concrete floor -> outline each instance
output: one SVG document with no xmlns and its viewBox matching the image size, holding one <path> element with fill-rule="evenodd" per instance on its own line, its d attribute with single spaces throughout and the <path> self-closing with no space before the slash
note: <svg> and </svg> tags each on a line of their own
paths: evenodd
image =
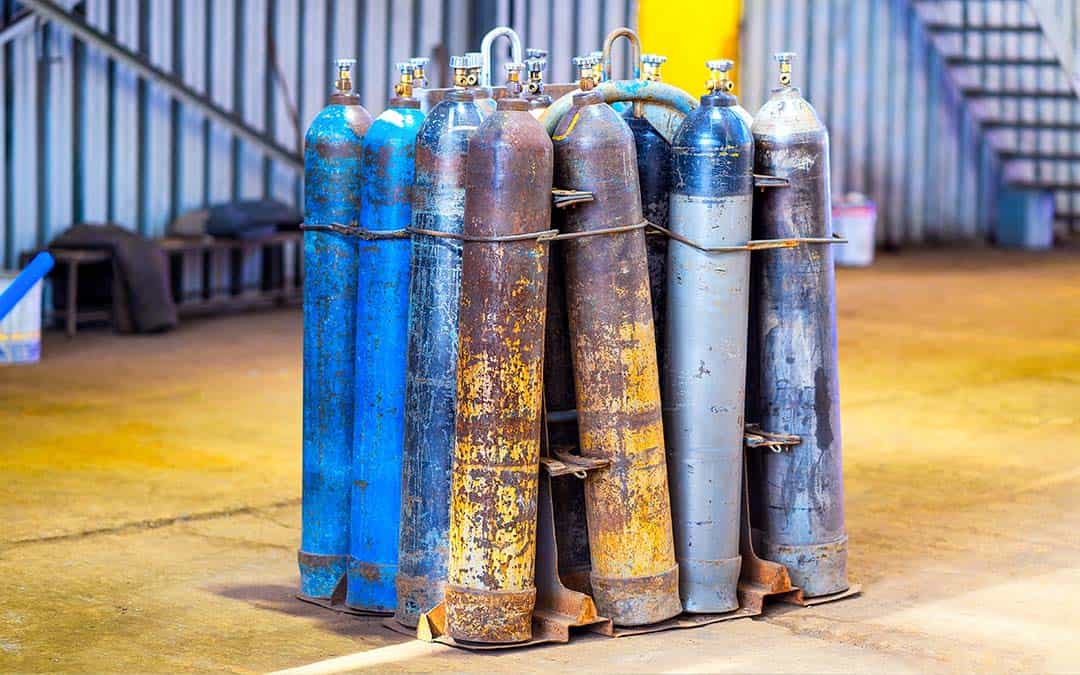
<svg viewBox="0 0 1080 675">
<path fill-rule="evenodd" d="M 295 601 L 300 479 L 300 319 L 296 309 L 191 322 L 163 337 L 126 337 L 90 330 L 70 342 L 50 333 L 41 366 L 0 370 L 0 670 L 270 670 L 352 655 L 317 667 L 324 673 L 368 666 L 382 669 L 833 672 L 846 671 L 1075 671 L 1080 655 L 1080 345 L 1080 250 L 1034 255 L 984 251 L 919 253 L 884 258 L 871 270 L 841 270 L 839 282 L 840 345 L 850 569 L 865 589 L 862 597 L 811 609 L 773 608 L 766 616 L 692 630 L 614 640 L 587 636 L 561 646 L 479 655 L 407 640 L 370 621 L 345 617 Z"/>
</svg>

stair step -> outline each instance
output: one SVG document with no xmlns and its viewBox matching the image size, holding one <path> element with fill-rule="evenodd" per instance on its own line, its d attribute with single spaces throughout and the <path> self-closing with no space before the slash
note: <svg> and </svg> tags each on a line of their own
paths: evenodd
<svg viewBox="0 0 1080 675">
<path fill-rule="evenodd" d="M 1060 100 L 1077 99 L 1076 93 L 1070 90 L 1041 90 L 987 89 L 981 88 L 967 88 L 960 90 L 964 96 L 974 98 L 1006 98 L 1029 99 L 1056 99 Z"/>
<path fill-rule="evenodd" d="M 991 129 L 1038 130 L 1036 131 L 1080 131 L 1080 122 L 1025 121 L 1013 120 L 998 120 L 991 119 L 987 120 L 982 120 L 981 124 L 984 128 Z"/>
<path fill-rule="evenodd" d="M 966 26 L 958 24 L 946 23 L 927 23 L 926 28 L 929 32 L 940 34 L 956 34 L 968 32 L 977 33 L 1043 33 L 1042 28 L 1037 24 L 1020 24 L 1014 25 L 1004 24 L 970 25 Z"/>
<path fill-rule="evenodd" d="M 1080 162 L 1080 152 L 1050 152 L 1024 151 L 1001 151 L 999 154 L 1004 161 L 1049 161 L 1072 162 Z"/>
<path fill-rule="evenodd" d="M 1054 59 L 1030 58 L 1003 58 L 983 57 L 949 56 L 945 58 L 947 64 L 959 66 L 1007 66 L 1024 67 L 1028 66 L 1039 67 L 1062 67 L 1061 63 Z"/>
<path fill-rule="evenodd" d="M 1080 192 L 1080 178 L 1076 182 L 1070 181 L 1055 181 L 1045 180 L 1045 181 L 1025 179 L 1012 181 L 1007 179 L 1006 182 L 1012 187 L 1025 189 L 1057 191 Z"/>
</svg>

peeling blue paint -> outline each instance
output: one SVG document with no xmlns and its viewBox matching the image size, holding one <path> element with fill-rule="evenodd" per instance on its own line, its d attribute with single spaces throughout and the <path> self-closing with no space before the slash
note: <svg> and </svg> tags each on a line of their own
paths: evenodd
<svg viewBox="0 0 1080 675">
<path fill-rule="evenodd" d="M 462 243 L 458 240 L 413 234 L 412 246 L 403 461 L 397 619 L 405 625 L 416 626 L 420 614 L 442 601 L 447 571 L 451 465 L 455 443 L 456 387 L 459 304 L 461 285 Z M 465 164 L 468 142 L 483 119 L 470 91 L 462 90 L 452 93 L 429 112 L 417 138 L 412 220 L 414 227 L 442 232 L 461 233 L 464 224 Z"/>
<path fill-rule="evenodd" d="M 346 604 L 352 608 L 377 612 L 393 612 L 396 606 L 395 579 L 396 574 L 401 491 L 401 461 L 403 440 L 410 245 L 409 238 L 386 238 L 361 241 L 358 254 L 356 312 L 356 394 L 348 582 Z M 378 116 L 362 141 L 360 226 L 372 231 L 403 230 L 410 225 L 415 139 L 424 117 L 418 108 L 395 106 Z"/>
<path fill-rule="evenodd" d="M 357 256 L 356 239 L 332 232 L 308 231 L 304 235 L 303 460 L 302 540 L 300 549 L 301 595 L 328 599 L 345 573 L 349 526 L 349 490 L 353 438 L 354 358 Z M 305 137 L 305 221 L 309 224 L 355 224 L 359 214 L 361 137 L 371 118 L 361 106 L 331 103 L 315 118 Z"/>
</svg>

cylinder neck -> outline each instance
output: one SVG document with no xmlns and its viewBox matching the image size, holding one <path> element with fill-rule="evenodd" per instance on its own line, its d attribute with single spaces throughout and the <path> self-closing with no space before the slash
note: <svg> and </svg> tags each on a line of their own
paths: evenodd
<svg viewBox="0 0 1080 675">
<path fill-rule="evenodd" d="M 736 105 L 737 101 L 736 97 L 728 93 L 720 91 L 713 91 L 705 94 L 700 97 L 700 105 L 703 107 L 730 107 Z"/>
<path fill-rule="evenodd" d="M 336 105 L 360 105 L 360 100 L 358 95 L 351 93 L 344 93 L 339 91 L 333 93 L 329 98 L 329 104 Z"/>
<path fill-rule="evenodd" d="M 572 98 L 573 105 L 580 107 L 604 103 L 605 101 L 604 95 L 600 92 L 596 90 L 590 90 L 574 94 Z"/>
<path fill-rule="evenodd" d="M 475 100 L 475 95 L 473 89 L 455 88 L 448 92 L 445 97 L 446 99 L 457 102 L 467 102 Z"/>
<path fill-rule="evenodd" d="M 420 103 L 417 98 L 397 96 L 392 98 L 389 103 L 389 108 L 412 109 L 420 109 Z"/>
<path fill-rule="evenodd" d="M 531 108 L 529 102 L 523 99 L 517 98 L 502 98 L 497 100 L 496 107 L 496 111 L 527 111 Z"/>
</svg>

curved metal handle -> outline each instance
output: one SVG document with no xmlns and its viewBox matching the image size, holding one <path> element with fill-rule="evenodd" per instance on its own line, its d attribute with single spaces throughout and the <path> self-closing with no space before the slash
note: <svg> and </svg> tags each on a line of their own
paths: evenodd
<svg viewBox="0 0 1080 675">
<path fill-rule="evenodd" d="M 627 27 L 620 27 L 610 32 L 604 40 L 602 54 L 603 73 L 606 80 L 612 80 L 611 49 L 614 41 L 620 37 L 624 37 L 631 42 L 633 69 L 633 79 L 640 79 L 642 63 L 642 52 L 640 39 L 636 32 Z"/>
<path fill-rule="evenodd" d="M 516 31 L 507 26 L 499 26 L 488 32 L 482 39 L 480 50 L 481 58 L 480 86 L 492 87 L 491 51 L 493 43 L 498 37 L 505 36 L 511 41 L 511 47 L 512 61 L 516 63 L 524 63 L 522 43 Z"/>
<path fill-rule="evenodd" d="M 686 115 L 698 106 L 698 101 L 681 89 L 662 82 L 620 80 L 600 83 L 594 90 L 603 95 L 605 102 L 611 103 L 624 101 L 641 104 L 644 110 L 644 116 L 662 137 L 670 143 Z M 553 102 L 540 119 L 550 136 L 554 134 L 562 117 L 571 109 L 574 92 L 570 92 Z"/>
</svg>

